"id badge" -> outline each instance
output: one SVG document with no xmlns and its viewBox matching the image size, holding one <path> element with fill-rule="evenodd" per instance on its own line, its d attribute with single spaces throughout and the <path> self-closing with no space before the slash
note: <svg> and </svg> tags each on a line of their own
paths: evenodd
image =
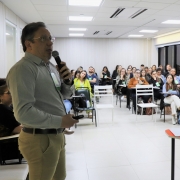
<svg viewBox="0 0 180 180">
<path fill-rule="evenodd" d="M 175 80 L 175 84 L 178 84 L 178 82 L 179 81 Z"/>
<path fill-rule="evenodd" d="M 57 78 L 54 73 L 51 73 L 51 76 L 53 80 L 54 84 L 56 88 L 56 89 L 60 90 L 60 85 L 57 79 Z"/>
<path fill-rule="evenodd" d="M 92 80 L 92 77 L 89 77 L 89 80 Z"/>
<path fill-rule="evenodd" d="M 156 82 L 156 86 L 160 86 L 159 82 Z"/>
</svg>

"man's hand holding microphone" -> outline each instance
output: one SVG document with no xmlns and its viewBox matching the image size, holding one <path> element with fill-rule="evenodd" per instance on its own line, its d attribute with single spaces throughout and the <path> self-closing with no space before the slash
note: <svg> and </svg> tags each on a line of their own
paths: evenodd
<svg viewBox="0 0 180 180">
<path fill-rule="evenodd" d="M 67 67 L 65 62 L 62 62 L 59 56 L 59 53 L 57 51 L 53 51 L 52 54 L 52 55 L 54 58 L 57 64 L 57 66 L 56 66 L 61 78 L 62 78 L 65 84 L 70 85 L 72 84 L 72 79 L 70 71 L 68 67 Z M 62 117 L 61 128 L 69 128 L 73 126 L 74 126 L 74 124 L 79 122 L 78 120 L 74 119 L 73 120 L 73 116 L 72 114 L 68 114 L 63 116 Z"/>
</svg>

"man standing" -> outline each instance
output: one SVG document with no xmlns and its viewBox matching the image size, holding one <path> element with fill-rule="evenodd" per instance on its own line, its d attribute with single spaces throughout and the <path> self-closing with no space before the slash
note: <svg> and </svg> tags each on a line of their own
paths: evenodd
<svg viewBox="0 0 180 180">
<path fill-rule="evenodd" d="M 12 97 L 15 118 L 21 123 L 23 127 L 19 137 L 19 148 L 24 157 L 27 161 L 29 166 L 29 176 L 30 180 L 64 180 L 66 176 L 65 161 L 65 140 L 63 132 L 64 128 L 68 128 L 74 125 L 77 121 L 72 118 L 72 115 L 66 114 L 63 102 L 63 96 L 65 98 L 71 95 L 73 87 L 71 79 L 67 84 L 61 83 L 60 79 L 67 79 L 71 78 L 70 72 L 65 63 L 61 63 L 65 65 L 58 72 L 53 64 L 49 62 L 52 53 L 54 38 L 51 37 L 50 33 L 46 28 L 45 24 L 41 22 L 31 23 L 25 26 L 22 32 L 21 40 L 25 56 L 10 69 L 7 78 L 7 84 L 11 93 Z"/>
</svg>

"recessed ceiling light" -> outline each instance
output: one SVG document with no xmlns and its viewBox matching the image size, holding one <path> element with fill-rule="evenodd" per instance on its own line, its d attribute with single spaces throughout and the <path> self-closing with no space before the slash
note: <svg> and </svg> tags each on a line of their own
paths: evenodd
<svg viewBox="0 0 180 180">
<path fill-rule="evenodd" d="M 72 21 L 92 21 L 93 17 L 89 16 L 69 16 L 69 20 Z"/>
<path fill-rule="evenodd" d="M 69 31 L 86 31 L 88 29 L 86 28 L 69 28 Z"/>
<path fill-rule="evenodd" d="M 69 5 L 74 6 L 100 6 L 100 5 L 102 1 L 103 0 L 69 0 Z"/>
<path fill-rule="evenodd" d="M 157 30 L 142 30 L 138 32 L 147 33 L 154 33 L 159 31 Z"/>
<path fill-rule="evenodd" d="M 180 24 L 180 20 L 168 20 L 161 23 L 165 24 Z"/>
<path fill-rule="evenodd" d="M 6 33 L 6 35 L 11 35 L 8 33 Z"/>
<path fill-rule="evenodd" d="M 141 37 L 145 35 L 143 35 L 130 35 L 127 37 Z"/>
<path fill-rule="evenodd" d="M 84 36 L 84 34 L 82 33 L 70 33 L 69 36 Z"/>
</svg>

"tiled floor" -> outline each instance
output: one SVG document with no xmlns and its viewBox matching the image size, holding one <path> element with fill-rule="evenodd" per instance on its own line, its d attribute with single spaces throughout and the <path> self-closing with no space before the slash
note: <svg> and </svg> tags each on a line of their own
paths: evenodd
<svg viewBox="0 0 180 180">
<path fill-rule="evenodd" d="M 111 110 L 100 110 L 99 117 L 98 128 L 93 124 L 90 119 L 85 119 L 81 120 L 73 135 L 66 136 L 67 146 L 66 144 L 67 163 L 67 176 L 66 180 L 171 180 L 171 139 L 166 136 L 165 129 L 172 128 L 180 128 L 179 124 L 175 126 L 171 124 L 171 117 L 166 114 L 166 121 L 164 124 L 163 119 L 160 119 L 158 114 L 156 124 L 151 116 L 138 116 L 137 123 L 134 114 L 126 108 L 126 102 L 122 102 L 122 108 L 115 105 L 114 114 L 114 121 L 112 124 L 111 114 Z M 176 156 L 175 179 L 180 180 L 180 140 L 176 140 Z M 100 98 L 101 102 L 106 102 L 106 99 Z"/>
</svg>

